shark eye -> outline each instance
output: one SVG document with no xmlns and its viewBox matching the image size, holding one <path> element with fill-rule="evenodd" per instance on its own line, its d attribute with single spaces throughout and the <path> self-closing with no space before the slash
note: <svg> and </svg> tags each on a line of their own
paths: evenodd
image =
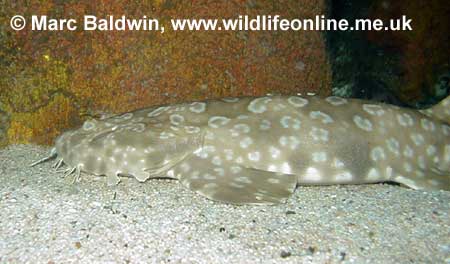
<svg viewBox="0 0 450 264">
<path fill-rule="evenodd" d="M 85 121 L 83 125 L 83 129 L 88 131 L 94 129 L 95 127 L 94 121 L 93 123 L 91 120 L 87 120 L 89 121 Z"/>
</svg>

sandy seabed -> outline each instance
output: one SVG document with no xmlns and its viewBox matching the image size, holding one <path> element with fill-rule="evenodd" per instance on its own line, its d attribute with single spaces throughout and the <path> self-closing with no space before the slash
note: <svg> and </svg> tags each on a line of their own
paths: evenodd
<svg viewBox="0 0 450 264">
<path fill-rule="evenodd" d="M 107 187 L 104 178 L 83 174 L 79 182 L 72 184 L 72 179 L 54 171 L 50 162 L 29 168 L 30 163 L 47 155 L 49 148 L 27 145 L 15 145 L 0 150 L 0 263 L 60 263 L 64 262 L 135 263 L 354 263 L 450 263 L 450 192 L 441 191 L 429 192 L 412 190 L 398 186 L 383 184 L 344 186 L 298 187 L 294 195 L 286 203 L 273 206 L 235 206 L 210 201 L 186 189 L 175 180 L 152 180 L 142 183 L 132 179 L 125 179 L 115 187 Z"/>
</svg>

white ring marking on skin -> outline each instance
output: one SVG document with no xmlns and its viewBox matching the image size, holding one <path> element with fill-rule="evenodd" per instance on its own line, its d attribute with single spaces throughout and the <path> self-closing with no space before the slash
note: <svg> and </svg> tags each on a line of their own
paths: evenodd
<svg viewBox="0 0 450 264">
<path fill-rule="evenodd" d="M 191 134 L 200 132 L 200 128 L 199 127 L 191 126 L 185 126 L 184 128 L 187 133 Z"/>
<path fill-rule="evenodd" d="M 385 135 L 387 133 L 387 129 L 386 129 L 384 121 L 381 120 L 381 121 L 377 123 L 379 124 L 378 129 L 380 134 Z"/>
<path fill-rule="evenodd" d="M 281 166 L 281 173 L 286 174 L 291 174 L 292 172 L 292 170 L 289 164 L 287 163 L 289 162 L 284 162 Z"/>
<path fill-rule="evenodd" d="M 432 156 L 436 154 L 436 150 L 437 150 L 435 146 L 433 145 L 429 145 L 426 150 L 426 151 L 428 155 L 428 156 Z"/>
<path fill-rule="evenodd" d="M 379 105 L 373 104 L 363 104 L 363 110 L 368 113 L 375 116 L 382 116 L 385 112 L 383 108 Z"/>
<path fill-rule="evenodd" d="M 237 124 L 233 127 L 240 132 L 245 133 L 249 133 L 251 129 L 250 128 L 247 124 Z"/>
<path fill-rule="evenodd" d="M 435 131 L 436 128 L 434 122 L 429 120 L 425 118 L 422 118 L 421 121 L 421 125 L 424 130 L 429 131 Z"/>
<path fill-rule="evenodd" d="M 95 129 L 96 125 L 95 127 L 95 123 L 90 120 L 86 121 L 85 121 L 82 127 L 83 129 L 87 131 Z"/>
<path fill-rule="evenodd" d="M 288 102 L 295 107 L 302 107 L 306 106 L 309 102 L 307 99 L 297 96 L 291 96 L 288 98 Z"/>
<path fill-rule="evenodd" d="M 398 123 L 402 126 L 408 127 L 409 126 L 413 126 L 414 122 L 413 118 L 408 114 L 407 113 L 403 113 L 401 114 L 397 114 L 397 119 Z"/>
<path fill-rule="evenodd" d="M 137 132 L 141 133 L 145 131 L 146 125 L 143 123 L 136 123 L 131 126 L 130 125 L 130 130 L 134 132 Z"/>
<path fill-rule="evenodd" d="M 218 127 L 226 125 L 230 120 L 229 118 L 222 116 L 212 116 L 208 121 L 208 126 L 212 127 L 213 128 L 218 128 Z"/>
<path fill-rule="evenodd" d="M 329 103 L 334 106 L 337 106 L 342 105 L 348 103 L 347 99 L 335 96 L 329 96 L 331 97 L 327 97 L 325 100 Z"/>
<path fill-rule="evenodd" d="M 247 115 L 239 115 L 238 114 L 237 119 L 242 120 L 248 119 L 250 117 Z"/>
<path fill-rule="evenodd" d="M 415 133 L 412 133 L 410 137 L 416 146 L 418 146 L 422 145 L 425 141 L 424 137 L 423 136 L 423 135 Z"/>
<path fill-rule="evenodd" d="M 433 161 L 435 164 L 439 164 L 440 160 L 441 159 L 437 156 L 434 156 Z"/>
<path fill-rule="evenodd" d="M 291 148 L 289 149 L 296 150 L 300 143 L 300 141 L 297 137 L 291 136 L 282 136 L 279 138 L 279 142 L 281 146 L 285 147 L 289 146 Z"/>
<path fill-rule="evenodd" d="M 385 170 L 385 176 L 387 179 L 391 179 L 393 175 L 393 168 L 389 166 L 387 166 Z"/>
<path fill-rule="evenodd" d="M 217 166 L 221 166 L 222 165 L 222 161 L 220 157 L 219 156 L 215 156 L 212 158 L 212 162 L 211 160 L 212 164 L 213 164 Z"/>
<path fill-rule="evenodd" d="M 316 152 L 312 153 L 312 160 L 315 162 L 323 162 L 327 161 L 327 153 L 325 152 Z"/>
<path fill-rule="evenodd" d="M 179 125 L 185 121 L 185 119 L 182 115 L 176 114 L 171 114 L 169 118 L 171 123 L 175 125 Z"/>
<path fill-rule="evenodd" d="M 233 129 L 230 130 L 231 132 L 232 137 L 235 137 L 240 136 L 241 133 L 245 134 L 250 132 L 250 126 L 249 126 L 246 124 L 238 124 L 234 125 Z"/>
<path fill-rule="evenodd" d="M 215 140 L 215 135 L 214 133 L 210 131 L 206 131 L 205 135 L 205 139 L 211 140 Z"/>
<path fill-rule="evenodd" d="M 276 159 L 277 157 L 278 159 L 281 153 L 281 151 L 277 148 L 273 146 L 270 146 L 269 151 L 270 154 L 272 158 Z"/>
<path fill-rule="evenodd" d="M 252 138 L 248 137 L 243 138 L 240 142 L 240 147 L 245 149 L 249 147 L 252 143 L 253 145 L 253 141 Z"/>
<path fill-rule="evenodd" d="M 216 176 L 214 175 L 208 174 L 210 173 L 206 173 L 203 175 L 203 179 L 208 180 L 216 180 Z"/>
<path fill-rule="evenodd" d="M 193 153 L 197 156 L 203 159 L 206 159 L 208 156 L 208 151 L 207 153 L 204 149 L 200 148 L 195 151 Z"/>
<path fill-rule="evenodd" d="M 247 108 L 248 110 L 249 111 L 253 113 L 264 113 L 267 109 L 267 105 L 272 99 L 268 97 L 262 97 L 254 99 L 249 103 L 249 104 Z"/>
<path fill-rule="evenodd" d="M 248 159 L 252 161 L 256 161 L 255 162 L 260 160 L 261 154 L 260 156 L 260 152 L 252 152 L 248 153 Z"/>
<path fill-rule="evenodd" d="M 312 167 L 308 167 L 305 172 L 304 175 L 303 179 L 306 181 L 315 182 L 319 182 L 322 180 L 322 176 L 320 172 L 317 168 Z"/>
<path fill-rule="evenodd" d="M 414 152 L 412 148 L 408 145 L 406 145 L 404 150 L 403 154 L 405 157 L 412 158 L 414 156 Z"/>
<path fill-rule="evenodd" d="M 378 170 L 374 168 L 371 168 L 368 173 L 367 175 L 367 179 L 372 181 L 379 180 L 380 178 L 380 174 Z"/>
<path fill-rule="evenodd" d="M 407 162 L 405 162 L 404 165 L 404 170 L 409 173 L 413 172 L 412 171 L 412 167 L 411 164 L 410 164 Z"/>
<path fill-rule="evenodd" d="M 422 155 L 418 157 L 417 160 L 418 165 L 420 169 L 425 170 L 426 168 L 426 164 L 425 159 Z"/>
<path fill-rule="evenodd" d="M 300 129 L 301 125 L 301 121 L 295 118 L 293 118 L 290 116 L 283 116 L 280 120 L 280 124 L 281 124 L 283 128 L 291 128 L 295 130 L 296 130 Z"/>
<path fill-rule="evenodd" d="M 397 156 L 401 155 L 400 154 L 400 145 L 398 141 L 394 138 L 388 138 L 390 139 L 386 140 L 387 146 L 389 150 Z"/>
<path fill-rule="evenodd" d="M 354 123 L 361 129 L 365 131 L 369 132 L 373 130 L 373 126 L 371 122 L 369 120 L 358 115 L 355 115 L 353 118 Z"/>
<path fill-rule="evenodd" d="M 206 108 L 206 103 L 202 102 L 194 102 L 190 104 L 189 110 L 192 112 L 197 113 L 201 113 L 205 112 Z"/>
<path fill-rule="evenodd" d="M 260 129 L 261 130 L 269 130 L 271 127 L 271 122 L 269 120 L 263 119 L 265 120 L 261 120 Z"/>
<path fill-rule="evenodd" d="M 327 114 L 320 111 L 311 111 L 309 116 L 310 116 L 311 119 L 321 119 L 321 121 L 324 125 L 325 124 L 333 123 L 334 121 L 331 116 L 330 116 Z"/>
<path fill-rule="evenodd" d="M 163 131 L 162 133 L 161 131 L 159 138 L 162 139 L 167 139 L 175 137 L 175 135 L 174 134 L 169 132 Z"/>
<path fill-rule="evenodd" d="M 240 176 L 242 177 L 236 177 L 234 180 L 241 183 L 251 184 L 252 182 L 249 178 L 245 176 Z"/>
<path fill-rule="evenodd" d="M 329 139 L 329 132 L 326 130 L 321 128 L 313 127 L 309 134 L 313 139 L 315 141 L 322 141 L 327 142 Z"/>
<path fill-rule="evenodd" d="M 333 162 L 332 164 L 334 168 L 343 168 L 345 165 L 342 161 L 336 158 L 335 159 L 334 157 Z"/>
<path fill-rule="evenodd" d="M 225 157 L 226 161 L 227 159 L 228 161 L 233 159 L 233 157 L 234 153 L 232 149 L 224 149 Z"/>
<path fill-rule="evenodd" d="M 378 146 L 376 147 L 374 147 L 371 152 L 371 159 L 376 162 L 376 161 L 385 160 L 386 156 L 385 157 L 384 149 L 382 147 Z"/>
<path fill-rule="evenodd" d="M 442 124 L 442 131 L 444 135 L 449 136 L 450 134 L 450 126 L 445 124 Z"/>
</svg>

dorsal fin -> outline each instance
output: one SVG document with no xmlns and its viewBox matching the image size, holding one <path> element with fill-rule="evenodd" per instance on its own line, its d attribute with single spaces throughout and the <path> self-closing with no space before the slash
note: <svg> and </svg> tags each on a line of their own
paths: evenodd
<svg viewBox="0 0 450 264">
<path fill-rule="evenodd" d="M 443 100 L 439 103 L 428 109 L 419 111 L 426 115 L 439 120 L 445 123 L 450 124 L 450 95 Z"/>
</svg>

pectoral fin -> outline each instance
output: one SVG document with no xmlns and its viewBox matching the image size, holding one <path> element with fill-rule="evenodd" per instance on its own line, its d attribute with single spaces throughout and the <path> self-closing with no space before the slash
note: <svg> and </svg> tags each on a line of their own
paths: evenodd
<svg viewBox="0 0 450 264">
<path fill-rule="evenodd" d="M 243 167 L 238 164 L 226 162 L 219 165 L 214 165 L 210 160 L 191 155 L 172 168 L 182 184 L 192 190 L 212 200 L 236 204 L 270 204 L 283 202 L 292 194 L 298 181 L 294 175 L 282 174 Z"/>
</svg>

